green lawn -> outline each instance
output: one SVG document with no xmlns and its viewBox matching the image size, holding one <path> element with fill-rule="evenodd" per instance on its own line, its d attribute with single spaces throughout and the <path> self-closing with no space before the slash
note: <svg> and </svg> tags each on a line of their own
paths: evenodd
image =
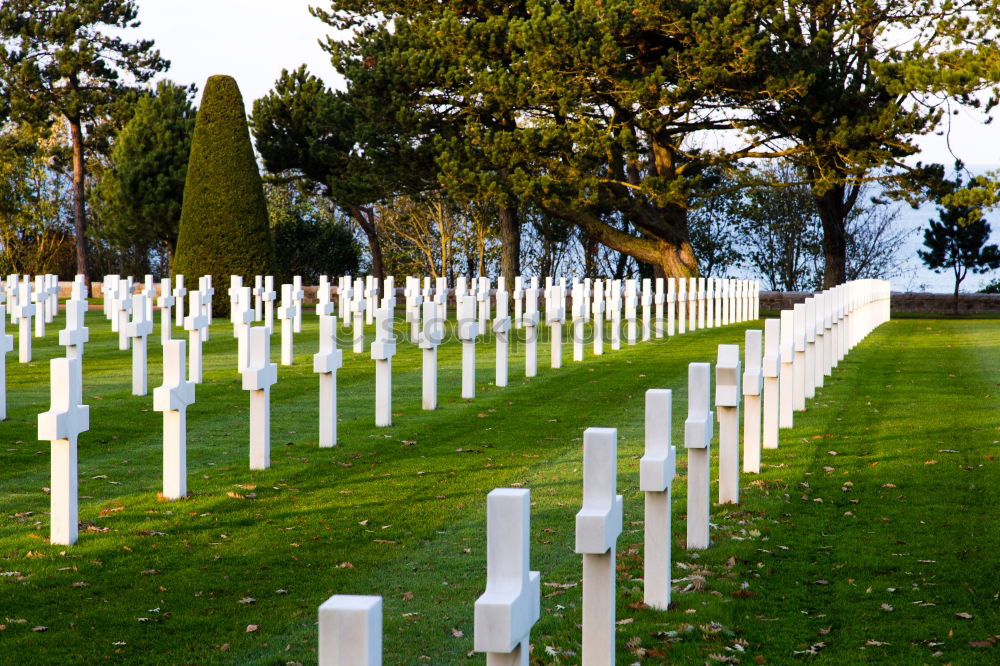
<svg viewBox="0 0 1000 666">
<path fill-rule="evenodd" d="M 311 372 L 319 325 L 311 315 L 296 340 L 296 366 L 282 367 L 272 393 L 272 469 L 248 471 L 248 397 L 235 370 L 236 345 L 227 322 L 216 322 L 206 349 L 206 379 L 188 413 L 188 500 L 157 502 L 161 479 L 160 414 L 152 411 L 152 397 L 131 397 L 130 359 L 99 312 L 91 310 L 84 364 L 84 401 L 91 406 L 91 430 L 79 438 L 80 541 L 73 547 L 48 545 L 48 444 L 37 440 L 36 414 L 48 408 L 48 359 L 63 352 L 55 343 L 58 320 L 26 366 L 8 354 L 9 421 L 0 424 L 0 663 L 314 663 L 317 606 L 332 593 L 383 595 L 385 664 L 464 664 L 472 647 L 473 603 L 485 586 L 485 496 L 493 487 L 514 486 L 532 489 L 532 567 L 542 574 L 542 615 L 532 634 L 536 664 L 579 664 L 580 557 L 574 553 L 574 515 L 581 501 L 582 430 L 592 425 L 619 428 L 619 491 L 625 497 L 625 529 L 619 543 L 618 663 L 694 663 L 736 657 L 743 663 L 998 663 L 1000 541 L 997 400 L 1000 324 L 987 320 L 905 320 L 886 323 L 846 357 L 775 451 L 765 452 L 763 474 L 742 478 L 742 505 L 713 508 L 713 547 L 697 556 L 683 551 L 685 498 L 683 440 L 688 362 L 715 360 L 717 344 L 742 342 L 744 326 L 732 326 L 629 347 L 575 364 L 567 342 L 561 371 L 549 370 L 547 343 L 539 347 L 539 377 L 523 379 L 523 346 L 513 344 L 509 388 L 492 387 L 493 345 L 480 345 L 477 399 L 460 401 L 460 345 L 452 341 L 439 350 L 439 410 L 420 409 L 420 350 L 402 341 L 394 361 L 393 428 L 374 429 L 374 362 L 345 348 L 339 376 L 339 447 L 317 449 L 317 377 Z M 643 392 L 649 388 L 674 388 L 674 441 L 680 451 L 674 497 L 675 609 L 662 613 L 642 608 L 642 497 L 638 489 L 638 460 L 642 453 Z M 160 383 L 159 344 L 150 344 L 150 391 Z"/>
</svg>

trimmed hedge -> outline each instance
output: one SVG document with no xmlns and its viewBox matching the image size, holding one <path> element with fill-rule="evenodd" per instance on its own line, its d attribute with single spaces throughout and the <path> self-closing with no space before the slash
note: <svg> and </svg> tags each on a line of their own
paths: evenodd
<svg viewBox="0 0 1000 666">
<path fill-rule="evenodd" d="M 243 275 L 245 284 L 255 276 L 273 273 L 273 251 L 270 238 L 267 207 L 262 182 L 253 153 L 241 94 L 235 80 L 231 76 L 219 75 L 208 78 L 197 115 L 186 177 L 176 254 L 172 269 L 173 274 L 183 274 L 187 285 L 197 285 L 197 277 L 212 274 L 217 294 L 224 293 L 231 275 Z M 228 311 L 228 298 L 215 298 L 213 309 L 221 315 Z"/>
</svg>

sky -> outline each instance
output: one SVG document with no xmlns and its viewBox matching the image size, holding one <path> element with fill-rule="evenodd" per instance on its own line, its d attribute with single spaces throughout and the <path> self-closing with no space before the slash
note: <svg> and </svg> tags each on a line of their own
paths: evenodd
<svg viewBox="0 0 1000 666">
<path fill-rule="evenodd" d="M 266 95 L 283 69 L 293 69 L 303 64 L 332 87 L 339 87 L 342 81 L 318 43 L 334 32 L 331 28 L 309 13 L 309 5 L 328 6 L 323 0 L 138 0 L 140 27 L 135 34 L 154 40 L 163 57 L 171 61 L 171 68 L 160 78 L 169 78 L 181 84 L 195 83 L 201 91 L 208 76 L 228 73 L 238 81 L 248 112 L 253 101 Z M 921 160 L 951 165 L 957 155 L 977 173 L 1000 166 L 1000 122 L 986 126 L 974 112 L 960 110 L 945 133 L 921 138 Z M 931 291 L 951 291 L 950 275 L 938 275 L 924 269 L 914 255 L 911 274 L 907 281 L 915 289 L 923 286 Z M 906 207 L 903 212 L 903 223 L 913 227 L 911 255 L 920 245 L 920 228 L 934 212 L 930 206 L 915 212 Z M 1000 212 L 988 216 L 994 228 L 993 242 L 1000 242 Z M 972 291 L 989 278 L 970 276 L 966 283 Z"/>
</svg>

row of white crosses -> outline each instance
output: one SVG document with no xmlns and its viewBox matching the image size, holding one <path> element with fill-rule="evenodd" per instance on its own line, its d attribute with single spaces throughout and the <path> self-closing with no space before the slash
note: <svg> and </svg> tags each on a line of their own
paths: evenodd
<svg viewBox="0 0 1000 666">
<path fill-rule="evenodd" d="M 528 665 L 530 630 L 539 617 L 540 576 L 529 567 L 529 490 L 497 488 L 487 496 L 487 586 L 474 608 L 474 651 L 487 653 L 487 665 Z M 576 551 L 582 555 L 582 584 L 581 663 L 585 666 L 615 664 L 616 546 L 623 527 L 623 501 L 617 490 L 617 430 L 608 428 L 588 428 L 584 434 L 583 503 L 576 517 Z M 671 578 L 671 486 L 676 473 L 676 447 L 672 445 L 672 391 L 653 389 L 646 392 L 645 415 L 645 451 L 640 463 L 640 490 L 644 492 L 644 603 L 664 611 L 670 606 Z M 710 449 L 714 434 L 714 415 L 710 408 L 710 363 L 691 363 L 688 378 L 688 414 L 684 430 L 688 461 L 687 547 L 694 551 L 710 547 Z M 382 599 L 377 596 L 334 595 L 319 607 L 319 664 L 329 666 L 381 665 L 382 661 Z M 731 446 L 738 445 L 738 416 L 742 377 L 744 395 L 759 396 L 762 384 L 761 331 L 749 331 L 748 369 L 742 376 L 738 345 L 720 345 L 716 373 L 716 405 L 720 427 L 720 502 L 738 502 L 738 468 L 727 467 L 734 457 Z M 854 325 L 850 339 L 859 340 L 886 317 L 887 286 L 870 290 L 852 283 L 848 291 L 857 292 L 848 313 L 849 326 Z"/>
</svg>

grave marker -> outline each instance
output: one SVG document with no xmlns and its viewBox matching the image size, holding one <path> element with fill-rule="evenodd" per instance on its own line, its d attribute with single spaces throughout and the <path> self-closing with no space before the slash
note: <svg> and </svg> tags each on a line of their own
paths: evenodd
<svg viewBox="0 0 1000 666">
<path fill-rule="evenodd" d="M 521 327 L 526 329 L 525 338 L 525 377 L 533 377 L 537 375 L 537 351 L 539 315 L 537 308 L 538 289 L 533 285 L 525 291 L 525 310 L 520 323 Z"/>
<path fill-rule="evenodd" d="M 473 399 L 475 395 L 476 371 L 476 360 L 475 356 L 476 338 L 479 332 L 476 316 L 476 300 L 472 294 L 458 296 L 458 337 L 462 344 L 462 377 L 461 398 L 466 399 Z"/>
<path fill-rule="evenodd" d="M 710 513 L 710 451 L 713 434 L 713 413 L 709 410 L 710 384 L 710 363 L 690 363 L 689 368 L 688 405 L 688 417 L 685 422 L 685 446 L 688 456 L 687 549 L 692 550 L 708 549 L 710 543 L 709 527 Z"/>
<path fill-rule="evenodd" d="M 565 320 L 565 299 L 562 285 L 554 284 L 549 290 L 546 302 L 546 322 L 550 328 L 550 367 L 554 369 L 562 368 L 562 325 Z"/>
<path fill-rule="evenodd" d="M 652 283 L 651 279 L 645 278 L 642 282 L 642 288 L 640 294 L 640 303 L 642 307 L 642 341 L 646 341 L 650 340 L 652 336 L 651 319 L 652 293 Z"/>
<path fill-rule="evenodd" d="M 676 321 L 676 305 L 677 299 L 676 278 L 667 278 L 667 285 L 666 303 L 667 311 L 667 335 L 672 338 L 675 335 Z"/>
<path fill-rule="evenodd" d="M 131 302 L 132 320 L 122 326 L 123 333 L 126 334 L 131 343 L 132 351 L 132 395 L 142 396 L 147 394 L 147 336 L 151 334 L 153 329 L 153 322 L 145 318 L 146 310 L 144 304 L 145 297 L 140 294 L 134 294 Z"/>
<path fill-rule="evenodd" d="M 806 307 L 804 303 L 798 303 L 793 306 L 793 316 L 794 328 L 793 332 L 794 352 L 794 360 L 793 364 L 794 382 L 792 392 L 793 407 L 796 412 L 805 410 L 806 385 Z"/>
<path fill-rule="evenodd" d="M 645 509 L 644 516 L 644 603 L 653 608 L 665 610 L 670 606 L 671 580 L 671 491 L 673 478 L 676 474 L 676 447 L 672 445 L 672 394 L 671 390 L 649 389 L 645 397 L 645 452 L 640 461 L 640 477 L 639 488 L 644 494 Z"/>
<path fill-rule="evenodd" d="M 687 303 L 686 278 L 677 278 L 677 296 L 676 301 L 677 313 L 677 324 L 678 334 L 684 334 L 686 331 L 686 317 Z"/>
<path fill-rule="evenodd" d="M 742 382 L 744 401 L 744 437 L 743 472 L 748 473 L 759 473 L 761 465 L 761 390 L 763 385 L 762 368 L 762 330 L 747 330 L 745 334 L 744 357 L 744 372 Z"/>
<path fill-rule="evenodd" d="M 584 360 L 584 345 L 586 314 L 588 309 L 588 304 L 585 297 L 584 288 L 583 284 L 577 283 L 572 286 L 571 303 L 571 317 L 573 326 L 572 330 L 573 344 L 573 360 L 579 362 Z"/>
<path fill-rule="evenodd" d="M 48 318 L 48 301 L 49 301 L 45 276 L 39 275 L 35 277 L 35 286 L 31 297 L 33 302 L 35 303 L 36 313 L 34 324 L 34 336 L 38 338 L 45 338 L 45 328 Z"/>
<path fill-rule="evenodd" d="M 274 288 L 274 277 L 269 275 L 264 277 L 264 290 L 262 294 L 262 298 L 264 307 L 264 324 L 272 334 L 274 330 L 274 318 L 275 302 L 277 294 Z"/>
<path fill-rule="evenodd" d="M 380 308 L 376 314 L 376 337 L 371 346 L 371 357 L 376 363 L 375 425 L 379 427 L 392 426 L 392 395 L 391 360 L 396 350 L 396 344 L 394 339 L 392 311 L 387 308 Z"/>
<path fill-rule="evenodd" d="M 254 319 L 251 300 L 251 287 L 239 287 L 236 292 L 236 300 L 231 312 L 231 319 L 237 339 L 237 361 L 238 371 L 242 373 L 250 363 L 249 338 L 251 325 Z M 271 340 L 268 336 L 268 347 Z"/>
<path fill-rule="evenodd" d="M 359 278 L 355 283 L 354 292 L 355 296 L 351 303 L 351 308 L 353 319 L 353 353 L 364 353 L 364 331 L 366 311 L 366 305 L 365 290 L 362 282 Z"/>
<path fill-rule="evenodd" d="M 342 351 L 336 347 L 336 317 L 332 315 L 321 315 L 319 336 L 320 344 L 319 352 L 313 356 L 314 372 L 320 374 L 319 409 L 319 448 L 334 447 L 337 442 L 337 387 L 336 380 L 337 370 L 342 367 Z"/>
<path fill-rule="evenodd" d="M 13 350 L 13 336 L 6 333 L 6 307 L 0 304 L 0 421 L 7 420 L 6 375 L 6 357 L 7 353 Z"/>
<path fill-rule="evenodd" d="M 488 323 L 490 311 L 490 304 L 491 286 L 489 277 L 481 276 L 479 279 L 479 288 L 476 296 L 478 304 L 478 310 L 479 321 L 478 331 L 485 332 L 488 328 Z"/>
<path fill-rule="evenodd" d="M 716 372 L 716 397 L 717 417 L 719 424 L 719 504 L 739 504 L 739 486 L 740 464 L 739 434 L 740 374 L 739 345 L 719 345 Z"/>
<path fill-rule="evenodd" d="M 530 570 L 530 495 L 527 489 L 495 489 L 487 495 L 487 582 L 485 592 L 476 600 L 474 608 L 474 651 L 487 653 L 486 662 L 488 666 L 528 666 L 530 630 L 540 616 L 540 573 Z"/>
<path fill-rule="evenodd" d="M 655 308 L 654 325 L 654 334 L 657 339 L 662 339 L 664 336 L 664 305 L 665 301 L 664 286 L 664 278 L 656 278 L 655 285 L 654 304 Z"/>
<path fill-rule="evenodd" d="M 289 366 L 293 364 L 294 360 L 293 338 L 294 320 L 297 312 L 294 297 L 294 286 L 289 284 L 282 284 L 282 300 L 277 315 L 281 323 L 281 365 Z"/>
<path fill-rule="evenodd" d="M 636 280 L 630 279 L 625 282 L 625 310 L 626 332 L 626 340 L 629 345 L 635 345 L 637 333 L 637 310 L 638 298 Z"/>
<path fill-rule="evenodd" d="M 263 295 L 264 291 L 263 280 L 263 275 L 254 275 L 254 286 L 252 291 L 253 299 L 253 307 L 255 315 L 255 321 L 259 322 L 263 320 Z"/>
<path fill-rule="evenodd" d="M 262 470 L 270 467 L 270 387 L 277 382 L 277 366 L 270 362 L 270 333 L 265 326 L 249 327 L 248 345 L 249 364 L 243 372 L 242 383 L 243 390 L 250 391 L 250 426 L 249 430 L 250 448 L 250 470 Z M 252 317 L 252 311 L 248 307 L 247 311 Z"/>
<path fill-rule="evenodd" d="M 794 315 L 793 310 L 782 310 L 780 314 L 780 335 L 779 339 L 780 363 L 779 386 L 779 428 L 793 428 L 793 421 L 795 398 L 795 378 L 794 361 L 796 354 L 794 341 L 795 336 Z"/>
<path fill-rule="evenodd" d="M 81 359 L 55 358 L 50 361 L 50 383 L 51 405 L 50 410 L 38 415 L 38 440 L 49 440 L 51 445 L 50 514 L 51 519 L 50 543 L 56 545 L 74 545 L 78 540 L 78 485 L 77 442 L 79 435 L 89 429 L 89 406 L 81 404 L 81 387 L 77 379 L 81 374 L 77 366 L 81 363 Z"/>
<path fill-rule="evenodd" d="M 333 595 L 321 605 L 318 612 L 319 618 L 318 666 L 382 666 L 382 599 L 378 596 Z"/>
<path fill-rule="evenodd" d="M 31 294 L 31 284 L 27 280 L 19 283 L 17 304 L 15 308 L 15 314 L 19 324 L 19 363 L 29 363 L 32 359 L 31 320 L 36 311 L 36 306 L 32 303 Z"/>
<path fill-rule="evenodd" d="M 202 293 L 199 289 L 189 293 L 190 302 L 189 307 L 189 314 L 185 319 L 185 328 L 189 333 L 189 345 L 191 352 L 189 362 L 189 380 L 195 384 L 202 383 L 203 370 L 202 341 L 204 337 L 204 332 L 208 327 L 208 318 L 203 309 Z"/>
<path fill-rule="evenodd" d="M 623 510 L 622 496 L 616 493 L 617 463 L 617 430 L 609 428 L 588 428 L 584 433 L 583 506 L 576 516 L 576 552 L 583 555 L 582 598 L 582 639 L 581 662 L 583 666 L 615 664 L 615 550 L 617 540 L 622 530 Z"/>
<path fill-rule="evenodd" d="M 163 343 L 163 385 L 153 389 L 153 410 L 163 412 L 163 497 L 170 500 L 183 498 L 187 495 L 186 480 L 187 475 L 186 458 L 186 408 L 195 402 L 195 383 L 185 380 L 185 340 L 172 340 Z"/>
<path fill-rule="evenodd" d="M 443 338 L 442 323 L 438 316 L 439 309 L 437 303 L 432 300 L 425 300 L 423 304 L 423 328 L 420 338 L 419 345 L 422 350 L 422 409 L 427 410 L 436 409 L 437 399 L 437 347 Z"/>
<path fill-rule="evenodd" d="M 171 289 L 171 283 L 169 278 L 164 278 L 161 282 L 160 294 L 157 300 L 157 305 L 161 310 L 161 344 L 170 340 L 172 336 L 172 322 L 173 322 L 171 309 L 175 302 Z"/>
<path fill-rule="evenodd" d="M 495 355 L 496 359 L 495 382 L 496 387 L 506 387 L 508 383 L 508 333 L 511 328 L 511 320 L 508 314 L 508 295 L 505 289 L 504 279 L 500 277 L 496 294 L 496 315 L 493 321 L 493 330 L 495 337 Z"/>
<path fill-rule="evenodd" d="M 605 307 L 603 281 L 599 280 L 595 280 L 594 287 L 593 301 L 591 305 L 591 311 L 593 315 L 593 353 L 597 356 L 603 355 L 604 347 L 604 338 L 605 318 L 604 320 Z"/>
<path fill-rule="evenodd" d="M 292 301 L 295 308 L 293 333 L 302 333 L 302 319 L 304 292 L 302 288 L 302 277 L 297 275 L 293 277 L 293 284 Z"/>
<path fill-rule="evenodd" d="M 765 319 L 764 340 L 764 353 L 762 361 L 763 391 L 763 436 L 762 443 L 764 449 L 777 449 L 779 440 L 778 435 L 780 419 L 780 343 L 781 323 L 780 319 Z"/>
<path fill-rule="evenodd" d="M 183 326 L 184 312 L 184 298 L 187 294 L 187 290 L 184 286 L 184 275 L 180 274 L 175 276 L 175 287 L 173 291 L 176 306 L 175 313 L 175 324 L 178 328 Z"/>
</svg>

